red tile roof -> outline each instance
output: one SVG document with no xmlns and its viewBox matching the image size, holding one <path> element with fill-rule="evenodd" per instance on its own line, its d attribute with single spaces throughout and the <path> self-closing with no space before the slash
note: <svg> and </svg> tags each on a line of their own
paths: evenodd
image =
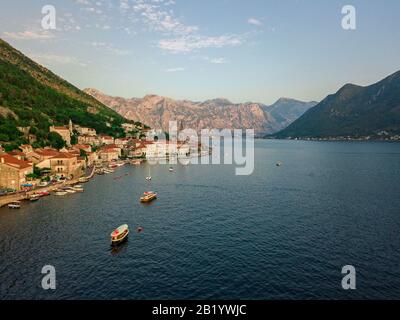
<svg viewBox="0 0 400 320">
<path fill-rule="evenodd" d="M 16 168 L 20 170 L 23 169 L 27 168 L 32 167 L 32 164 L 26 161 L 20 160 L 8 154 L 1 154 L 0 157 L 0 162 Z"/>
<path fill-rule="evenodd" d="M 68 159 L 77 158 L 77 156 L 70 153 L 62 152 L 57 152 L 59 153 L 51 158 L 52 159 Z"/>
</svg>

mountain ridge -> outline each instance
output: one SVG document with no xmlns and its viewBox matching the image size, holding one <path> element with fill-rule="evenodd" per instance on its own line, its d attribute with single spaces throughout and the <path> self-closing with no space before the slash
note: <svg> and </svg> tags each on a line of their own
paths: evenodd
<svg viewBox="0 0 400 320">
<path fill-rule="evenodd" d="M 328 137 L 351 136 L 357 137 L 362 136 L 374 136 L 384 132 L 390 135 L 395 135 L 400 133 L 400 71 L 398 71 L 373 84 L 365 86 L 361 86 L 349 83 L 344 85 L 335 93 L 329 95 L 317 105 L 310 109 L 285 129 L 274 135 L 279 138 L 298 137 L 296 138 L 313 137 Z"/>
<path fill-rule="evenodd" d="M 168 97 L 160 96 L 153 94 L 146 95 L 142 98 L 127 98 L 111 96 L 104 93 L 99 90 L 91 88 L 88 88 L 83 90 L 128 119 L 135 118 L 148 124 L 152 127 L 167 130 L 169 120 L 176 120 L 181 122 L 186 127 L 198 130 L 207 128 L 226 129 L 236 129 L 253 128 L 259 133 L 277 132 L 285 125 L 295 120 L 300 114 L 296 114 L 295 110 L 293 114 L 282 116 L 283 124 L 276 120 L 271 114 L 269 108 L 271 107 L 261 103 L 248 102 L 244 103 L 234 103 L 225 98 L 220 98 L 210 99 L 200 102 L 195 102 L 188 100 L 176 100 Z M 305 105 L 304 110 L 298 110 L 301 114 L 315 103 L 304 102 L 293 99 L 289 100 L 294 104 Z"/>
</svg>

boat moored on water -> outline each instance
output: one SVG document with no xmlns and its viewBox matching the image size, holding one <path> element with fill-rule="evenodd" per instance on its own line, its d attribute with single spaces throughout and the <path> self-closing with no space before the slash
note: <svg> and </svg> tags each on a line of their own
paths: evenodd
<svg viewBox="0 0 400 320">
<path fill-rule="evenodd" d="M 148 192 L 144 192 L 143 196 L 140 198 L 140 202 L 145 203 L 151 202 L 152 201 L 156 199 L 157 199 L 157 193 L 156 193 L 152 191 L 146 191 Z"/>
<path fill-rule="evenodd" d="M 122 225 L 113 231 L 110 236 L 111 238 L 111 244 L 113 245 L 117 245 L 121 243 L 126 240 L 129 234 L 129 228 L 127 224 L 123 224 L 125 225 Z"/>
<path fill-rule="evenodd" d="M 29 201 L 31 202 L 35 202 L 39 200 L 40 199 L 40 195 L 36 194 L 31 194 L 33 195 L 29 196 Z"/>
<path fill-rule="evenodd" d="M 20 209 L 21 207 L 21 202 L 19 201 L 15 201 L 13 202 L 12 202 L 8 204 L 8 208 L 13 209 Z"/>
</svg>

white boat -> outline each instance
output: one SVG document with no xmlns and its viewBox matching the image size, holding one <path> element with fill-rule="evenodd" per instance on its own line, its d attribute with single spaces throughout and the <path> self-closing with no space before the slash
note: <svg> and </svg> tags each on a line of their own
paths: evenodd
<svg viewBox="0 0 400 320">
<path fill-rule="evenodd" d="M 72 187 L 73 190 L 77 192 L 84 192 L 84 190 L 82 186 L 80 185 L 74 185 L 76 186 Z"/>
<path fill-rule="evenodd" d="M 72 188 L 67 188 L 65 189 L 64 190 L 64 191 L 71 194 L 76 193 L 76 191 Z"/>
<path fill-rule="evenodd" d="M 117 245 L 121 243 L 125 240 L 126 240 L 129 234 L 129 228 L 127 224 L 124 224 L 113 231 L 110 236 L 112 245 Z"/>
<path fill-rule="evenodd" d="M 40 195 L 36 194 L 32 194 L 29 198 L 30 203 L 31 202 L 35 202 L 39 200 L 40 199 Z"/>
<path fill-rule="evenodd" d="M 15 201 L 13 202 L 9 204 L 8 203 L 8 208 L 13 209 L 20 209 L 21 207 L 20 201 Z"/>
<path fill-rule="evenodd" d="M 169 172 L 173 172 L 174 170 L 171 166 L 169 169 Z"/>
<path fill-rule="evenodd" d="M 62 190 L 56 190 L 55 193 L 56 196 L 64 196 L 68 194 L 66 191 Z"/>
</svg>

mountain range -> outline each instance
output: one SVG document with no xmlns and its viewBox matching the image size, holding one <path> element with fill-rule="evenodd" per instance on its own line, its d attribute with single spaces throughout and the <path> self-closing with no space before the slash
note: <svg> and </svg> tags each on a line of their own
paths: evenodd
<svg viewBox="0 0 400 320">
<path fill-rule="evenodd" d="M 367 86 L 360 86 L 352 84 L 346 84 L 334 94 L 329 95 L 321 102 L 306 112 L 298 119 L 291 124 L 285 129 L 276 134 L 275 137 L 279 138 L 296 137 L 300 138 L 309 137 L 342 137 L 349 136 L 354 137 L 377 136 L 382 134 L 391 136 L 400 134 L 400 71 L 399 71 L 374 84 Z"/>
<path fill-rule="evenodd" d="M 67 125 L 70 119 L 76 124 L 93 128 L 98 132 L 117 136 L 125 134 L 120 124 L 128 121 L 120 115 L 103 104 L 53 73 L 39 64 L 33 61 L 4 41 L 0 39 L 0 143 L 4 145 L 11 144 L 15 146 L 22 143 L 32 142 L 26 136 L 32 137 L 38 147 L 48 144 L 49 138 L 49 126 L 54 125 Z"/>
<path fill-rule="evenodd" d="M 292 99 L 282 98 L 270 106 L 263 104 L 250 102 L 237 104 L 233 103 L 226 99 L 220 98 L 209 100 L 202 102 L 195 102 L 187 100 L 176 100 L 166 97 L 155 95 L 148 95 L 142 98 L 133 98 L 129 99 L 110 96 L 95 89 L 85 89 L 84 91 L 128 119 L 141 121 L 153 128 L 161 129 L 168 131 L 169 121 L 173 120 L 177 121 L 183 127 L 198 130 L 209 128 L 210 129 L 231 129 L 252 128 L 258 133 L 274 133 L 284 128 L 295 120 L 311 107 L 318 103 L 314 102 L 304 102 Z"/>
</svg>

